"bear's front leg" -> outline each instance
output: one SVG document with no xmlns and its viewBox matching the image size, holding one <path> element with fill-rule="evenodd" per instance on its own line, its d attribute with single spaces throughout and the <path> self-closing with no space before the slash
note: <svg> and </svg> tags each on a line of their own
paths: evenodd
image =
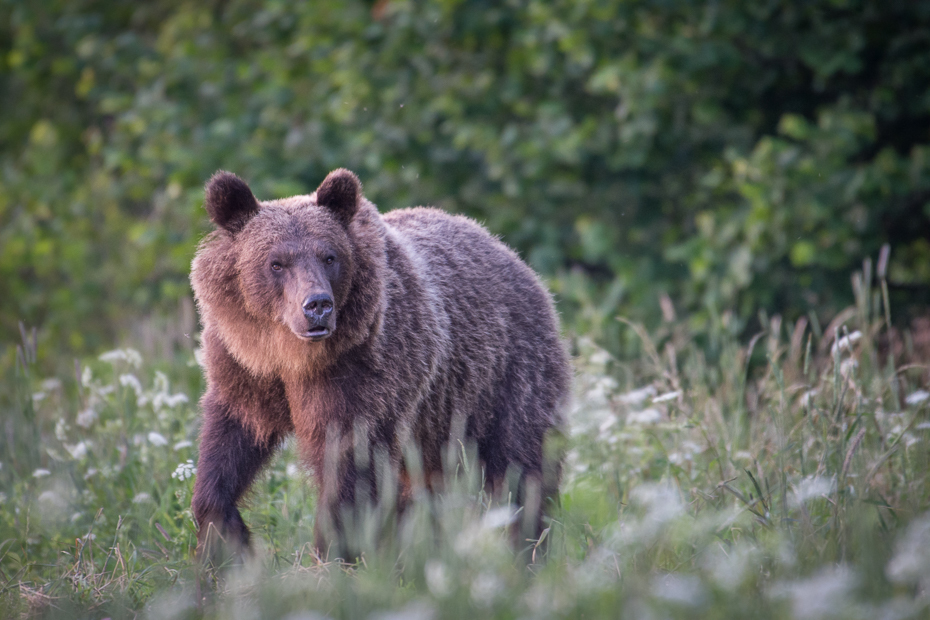
<svg viewBox="0 0 930 620">
<path fill-rule="evenodd" d="M 353 431 L 347 430 L 341 433 L 332 428 L 327 433 L 327 444 L 316 452 L 311 461 L 319 488 L 315 525 L 315 545 L 322 558 L 354 560 L 367 548 L 371 548 L 379 539 L 385 522 L 391 518 L 396 505 L 398 475 L 395 459 L 372 440 L 361 423 Z"/>
<path fill-rule="evenodd" d="M 321 557 L 352 559 L 360 552 L 358 538 L 361 525 L 358 521 L 360 504 L 365 505 L 366 495 L 371 502 L 375 493 L 367 464 L 359 467 L 350 436 L 334 442 L 330 433 L 330 442 L 325 451 L 325 459 L 313 459 L 319 491 L 314 530 L 316 548 Z"/>
<path fill-rule="evenodd" d="M 249 549 L 249 532 L 236 505 L 276 448 L 279 437 L 257 438 L 254 432 L 229 413 L 231 409 L 209 392 L 203 400 L 203 418 L 197 474 L 192 504 L 192 511 L 198 526 L 197 556 L 212 563 L 222 554 L 223 542 L 237 555 Z"/>
</svg>

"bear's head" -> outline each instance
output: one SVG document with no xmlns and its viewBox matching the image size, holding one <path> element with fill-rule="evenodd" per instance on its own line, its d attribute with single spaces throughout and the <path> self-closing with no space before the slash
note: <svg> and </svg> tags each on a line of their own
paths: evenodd
<svg viewBox="0 0 930 620">
<path fill-rule="evenodd" d="M 322 351 L 339 346 L 333 341 L 359 340 L 359 324 L 371 322 L 368 309 L 377 304 L 379 295 L 366 281 L 377 275 L 368 263 L 377 260 L 367 248 L 378 245 L 374 222 L 381 223 L 376 209 L 362 197 L 361 185 L 355 174 L 342 168 L 331 172 L 313 194 L 259 203 L 244 180 L 229 172 L 217 172 L 206 185 L 205 208 L 218 229 L 205 239 L 193 264 L 192 281 L 206 327 L 215 326 L 230 351 L 243 363 L 261 373 L 283 365 L 293 368 L 302 359 L 321 355 Z M 293 351 L 292 360 L 281 359 Z"/>
</svg>

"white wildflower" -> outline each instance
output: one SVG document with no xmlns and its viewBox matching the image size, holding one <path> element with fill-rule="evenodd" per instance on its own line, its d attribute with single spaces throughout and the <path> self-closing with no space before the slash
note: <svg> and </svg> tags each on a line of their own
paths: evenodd
<svg viewBox="0 0 930 620">
<path fill-rule="evenodd" d="M 122 386 L 127 387 L 131 387 L 138 396 L 142 396 L 143 390 L 140 380 L 133 374 L 129 373 L 124 373 L 119 376 L 119 381 Z"/>
<path fill-rule="evenodd" d="M 930 393 L 924 390 L 918 390 L 907 396 L 905 400 L 906 404 L 911 405 L 917 405 L 925 401 L 930 397 Z"/>
<path fill-rule="evenodd" d="M 664 523 L 676 517 L 684 511 L 677 490 L 667 485 L 651 484 L 643 484 L 633 489 L 631 493 L 631 498 L 633 502 L 647 509 L 648 520 L 657 523 Z"/>
<path fill-rule="evenodd" d="M 616 523 L 616 529 L 607 541 L 608 548 L 613 548 L 616 552 L 627 546 L 649 545 L 660 535 L 667 525 L 685 512 L 676 488 L 662 484 L 641 484 L 633 489 L 630 494 L 631 504 L 640 507 L 642 514 L 641 518 L 629 517 Z"/>
<path fill-rule="evenodd" d="M 704 453 L 705 447 L 693 441 L 687 439 L 681 442 L 681 447 L 685 454 L 686 458 L 690 459 L 694 454 L 699 454 Z"/>
<path fill-rule="evenodd" d="M 132 502 L 135 504 L 139 504 L 148 503 L 154 501 L 151 495 L 145 492 L 140 492 L 134 496 Z"/>
<path fill-rule="evenodd" d="M 926 514 L 909 525 L 905 534 L 895 546 L 895 553 L 886 568 L 886 574 L 893 583 L 906 585 L 913 584 L 918 584 L 925 587 L 930 585 L 930 556 L 925 552 L 930 544 L 930 515 Z"/>
<path fill-rule="evenodd" d="M 54 490 L 46 490 L 38 496 L 37 501 L 40 505 L 43 511 L 54 511 L 55 513 L 59 513 L 67 507 L 67 500 Z"/>
<path fill-rule="evenodd" d="M 482 520 L 482 527 L 489 529 L 494 529 L 510 525 L 517 519 L 518 514 L 511 506 L 505 506 L 490 510 L 485 514 Z"/>
<path fill-rule="evenodd" d="M 286 465 L 285 472 L 287 477 L 292 479 L 298 477 L 299 473 L 298 466 L 294 463 L 289 463 Z"/>
<path fill-rule="evenodd" d="M 636 406 L 640 405 L 650 398 L 656 395 L 656 389 L 652 386 L 646 386 L 646 387 L 630 391 L 617 397 L 617 400 L 622 404 L 630 406 Z"/>
<path fill-rule="evenodd" d="M 606 403 L 610 395 L 616 388 L 616 381 L 610 377 L 604 376 L 598 378 L 592 382 L 590 387 L 586 393 L 586 398 L 590 401 L 598 403 Z"/>
<path fill-rule="evenodd" d="M 153 431 L 147 435 L 149 443 L 157 447 L 164 446 L 168 444 L 168 440 L 164 436 L 157 432 Z"/>
<path fill-rule="evenodd" d="M 79 538 L 85 542 L 92 541 L 96 539 L 96 534 L 92 533 L 89 533 Z"/>
<path fill-rule="evenodd" d="M 130 348 L 118 349 L 106 352 L 98 357 L 99 360 L 112 364 L 122 361 L 125 361 L 130 365 L 137 368 L 141 366 L 142 360 L 141 354 L 137 351 Z"/>
<path fill-rule="evenodd" d="M 40 468 L 41 469 L 36 469 L 32 474 L 34 478 L 40 478 L 44 477 L 49 476 L 51 472 L 50 471 L 46 469 Z"/>
<path fill-rule="evenodd" d="M 45 399 L 47 395 L 44 391 L 40 391 L 32 394 L 31 396 L 34 404 L 38 403 Z"/>
<path fill-rule="evenodd" d="M 446 567 L 442 561 L 436 560 L 428 560 L 424 568 L 425 577 L 427 585 L 431 593 L 438 598 L 443 598 L 449 595 L 452 589 L 451 580 Z"/>
<path fill-rule="evenodd" d="M 74 445 L 64 444 L 65 449 L 68 451 L 72 458 L 76 460 L 80 460 L 87 456 L 88 449 L 88 445 L 84 440 Z"/>
<path fill-rule="evenodd" d="M 914 426 L 915 430 L 925 430 L 930 429 L 930 422 L 922 422 Z"/>
<path fill-rule="evenodd" d="M 60 380 L 56 378 L 47 378 L 42 381 L 41 384 L 42 389 L 47 392 L 50 392 L 58 390 L 62 384 Z"/>
<path fill-rule="evenodd" d="M 79 413 L 76 417 L 75 421 L 78 426 L 85 429 L 89 429 L 99 417 L 97 413 L 93 408 L 89 407 Z"/>
<path fill-rule="evenodd" d="M 482 607 L 489 607 L 494 601 L 503 589 L 503 584 L 500 578 L 493 574 L 488 572 L 483 572 L 478 574 L 472 583 L 470 593 L 473 602 Z"/>
<path fill-rule="evenodd" d="M 704 589 L 698 577 L 691 575 L 680 575 L 672 573 L 658 576 L 653 579 L 651 591 L 654 597 L 676 604 L 684 606 L 700 606 L 705 602 L 706 596 Z"/>
<path fill-rule="evenodd" d="M 63 442 L 67 439 L 67 432 L 70 428 L 64 419 L 60 419 L 56 422 L 55 431 L 55 436 L 58 441 Z"/>
<path fill-rule="evenodd" d="M 458 534 L 454 543 L 454 550 L 462 556 L 472 558 L 489 557 L 500 551 L 502 529 L 514 522 L 519 515 L 511 506 L 504 506 L 488 511 L 481 520 L 470 524 Z"/>
<path fill-rule="evenodd" d="M 652 400 L 653 403 L 661 403 L 671 401 L 677 399 L 680 395 L 682 391 L 673 391 L 657 396 L 655 396 Z"/>
<path fill-rule="evenodd" d="M 105 362 L 109 363 L 113 363 L 125 360 L 125 355 L 122 350 L 116 349 L 104 353 L 99 356 L 98 359 Z"/>
<path fill-rule="evenodd" d="M 153 407 L 157 412 L 166 407 L 170 408 L 174 408 L 181 404 L 188 402 L 188 397 L 184 394 L 180 393 L 176 394 L 170 394 L 169 390 L 170 386 L 167 376 L 160 371 L 156 373 L 153 385 L 154 396 L 152 398 Z"/>
<path fill-rule="evenodd" d="M 842 361 L 840 365 L 840 374 L 846 376 L 850 375 L 859 365 L 857 359 L 850 358 Z"/>
<path fill-rule="evenodd" d="M 526 590 L 522 598 L 524 604 L 531 612 L 529 617 L 536 618 L 545 618 L 552 617 L 559 612 L 553 600 L 553 595 L 551 587 L 545 586 L 538 581 L 530 588 Z"/>
<path fill-rule="evenodd" d="M 658 423 L 662 418 L 662 414 L 658 409 L 652 408 L 648 408 L 641 411 L 635 412 L 630 412 L 627 416 L 627 424 L 633 424 L 648 425 Z"/>
<path fill-rule="evenodd" d="M 809 476 L 802 479 L 793 485 L 794 504 L 799 505 L 813 499 L 819 498 L 832 493 L 835 488 L 835 479 L 819 476 Z"/>
<path fill-rule="evenodd" d="M 168 396 L 165 400 L 165 404 L 170 408 L 174 408 L 181 404 L 184 404 L 189 402 L 188 396 L 182 393 L 179 393 Z"/>
<path fill-rule="evenodd" d="M 186 462 L 180 463 L 170 477 L 182 481 L 192 478 L 196 474 L 197 470 L 193 463 L 193 459 L 188 459 Z"/>
<path fill-rule="evenodd" d="M 167 394 L 170 386 L 168 378 L 166 374 L 160 371 L 156 371 L 155 376 L 153 382 L 153 389 L 157 392 Z"/>
<path fill-rule="evenodd" d="M 157 411 L 159 411 L 167 407 L 172 409 L 175 408 L 179 405 L 189 402 L 188 398 L 185 394 L 181 393 L 171 395 L 166 393 L 156 393 L 152 399 L 153 408 Z"/>
<path fill-rule="evenodd" d="M 81 382 L 84 387 L 90 387 L 93 381 L 92 371 L 89 366 L 85 366 L 82 371 Z"/>
<path fill-rule="evenodd" d="M 84 480 L 88 480 L 92 477 L 98 473 L 98 469 L 92 467 L 87 470 L 87 471 L 84 476 Z"/>
<path fill-rule="evenodd" d="M 855 585 L 855 576 L 849 568 L 842 566 L 825 570 L 807 579 L 781 584 L 772 589 L 771 595 L 777 598 L 790 598 L 794 618 L 803 620 L 846 616 L 842 611 L 851 591 Z"/>
<path fill-rule="evenodd" d="M 159 392 L 155 392 L 151 399 L 152 407 L 156 412 L 160 412 L 165 407 L 165 403 L 169 395 Z"/>
<path fill-rule="evenodd" d="M 839 351 L 848 350 L 862 338 L 862 333 L 857 330 L 841 338 L 835 343 L 831 349 L 831 355 L 835 355 Z"/>
<path fill-rule="evenodd" d="M 717 587 L 729 591 L 735 591 L 754 573 L 751 569 L 752 564 L 758 563 L 761 553 L 757 548 L 745 543 L 739 543 L 726 549 L 722 547 L 712 549 L 705 557 L 702 563 L 704 567 L 709 573 Z"/>
<path fill-rule="evenodd" d="M 192 441 L 184 439 L 174 444 L 173 449 L 174 451 L 178 451 L 187 448 L 192 447 Z"/>
</svg>

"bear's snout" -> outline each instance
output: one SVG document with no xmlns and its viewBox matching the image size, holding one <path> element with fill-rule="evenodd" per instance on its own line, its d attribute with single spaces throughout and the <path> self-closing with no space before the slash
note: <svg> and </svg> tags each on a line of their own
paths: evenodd
<svg viewBox="0 0 930 620">
<path fill-rule="evenodd" d="M 309 324 L 309 329 L 301 335 L 315 341 L 324 339 L 333 333 L 333 317 L 334 301 L 331 295 L 324 293 L 318 293 L 307 296 L 302 303 L 303 313 Z"/>
<path fill-rule="evenodd" d="M 325 293 L 307 296 L 302 305 L 305 314 L 310 321 L 318 321 L 323 320 L 331 314 L 333 309 L 333 300 L 331 296 Z"/>
</svg>

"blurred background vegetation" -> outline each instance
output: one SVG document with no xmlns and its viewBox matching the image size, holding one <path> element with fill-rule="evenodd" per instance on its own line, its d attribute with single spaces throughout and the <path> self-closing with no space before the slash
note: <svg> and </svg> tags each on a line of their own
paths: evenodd
<svg viewBox="0 0 930 620">
<path fill-rule="evenodd" d="M 288 2 L 281 0 L 0 0 L 0 617 L 274 618 L 366 617 L 615 617 L 619 609 L 635 617 L 925 618 L 930 607 L 930 312 L 930 3 L 913 0 L 635 0 Z M 246 515 L 258 542 L 260 571 L 215 587 L 226 596 L 202 598 L 189 504 L 197 447 L 197 399 L 203 388 L 188 271 L 198 241 L 211 227 L 202 208 L 204 181 L 220 167 L 244 176 L 262 200 L 312 191 L 332 168 L 354 168 L 381 210 L 429 203 L 482 220 L 543 274 L 557 297 L 577 371 L 561 502 L 547 531 L 547 563 L 532 575 L 508 551 L 500 503 L 485 494 L 464 449 L 444 494 L 418 494 L 410 518 L 356 562 L 316 557 L 311 548 L 313 491 L 289 444 L 256 483 Z"/>
<path fill-rule="evenodd" d="M 849 273 L 887 242 L 892 247 L 888 278 L 897 320 L 918 314 L 930 295 L 930 4 L 908 0 L 797 0 L 677 2 L 669 0 L 286 2 L 282 0 L 185 1 L 2 0 L 0 12 L 0 341 L 16 342 L 19 322 L 39 327 L 39 349 L 77 355 L 97 351 L 148 326 L 165 336 L 169 316 L 182 334 L 195 329 L 187 276 L 197 241 L 210 227 L 201 206 L 203 182 L 219 167 L 246 177 L 262 200 L 313 190 L 328 171 L 342 165 L 359 172 L 368 196 L 383 210 L 428 203 L 476 217 L 514 246 L 551 281 L 570 329 L 593 336 L 615 353 L 623 349 L 616 313 L 655 325 L 663 297 L 688 316 L 696 333 L 706 330 L 716 312 L 731 308 L 744 328 L 763 310 L 793 320 L 803 315 L 828 318 L 852 302 Z"/>
</svg>

